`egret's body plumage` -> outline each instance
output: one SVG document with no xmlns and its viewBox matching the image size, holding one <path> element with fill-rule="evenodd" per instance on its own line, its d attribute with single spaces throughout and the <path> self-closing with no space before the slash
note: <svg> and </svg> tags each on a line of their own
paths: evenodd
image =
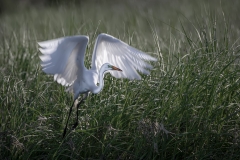
<svg viewBox="0 0 240 160">
<path fill-rule="evenodd" d="M 54 79 L 59 83 L 64 86 L 68 86 L 67 90 L 74 93 L 74 101 L 78 98 L 79 94 L 87 93 L 89 92 L 96 93 L 100 92 L 104 85 L 103 78 L 106 71 L 110 72 L 111 75 L 117 78 L 140 79 L 141 77 L 137 71 L 138 71 L 144 74 L 149 74 L 149 70 L 153 67 L 145 61 L 156 61 L 155 58 L 143 52 L 132 47 L 118 39 L 112 36 L 103 33 L 98 36 L 96 40 L 92 57 L 91 69 L 87 69 L 84 65 L 84 61 L 85 53 L 89 39 L 88 37 L 83 35 L 64 37 L 56 39 L 40 42 L 38 43 L 40 47 L 39 49 L 42 54 L 40 57 L 42 61 L 41 65 L 45 73 L 54 75 Z M 122 71 L 118 72 L 112 70 Z"/>
</svg>

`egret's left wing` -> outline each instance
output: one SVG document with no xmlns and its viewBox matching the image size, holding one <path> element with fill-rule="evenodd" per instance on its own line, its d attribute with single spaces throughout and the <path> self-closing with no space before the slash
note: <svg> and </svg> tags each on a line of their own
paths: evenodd
<svg viewBox="0 0 240 160">
<path fill-rule="evenodd" d="M 148 63 L 144 61 L 156 61 L 157 59 L 143 52 L 132 47 L 118 39 L 112 36 L 105 34 L 100 34 L 97 38 L 95 45 L 94 50 L 92 57 L 92 67 L 91 69 L 99 71 L 100 67 L 105 63 L 109 63 L 121 69 L 122 71 L 123 72 L 110 71 L 111 75 L 117 78 L 139 79 L 142 77 L 138 74 L 137 70 L 138 71 L 144 74 L 149 74 L 149 70 L 153 67 Z"/>
</svg>

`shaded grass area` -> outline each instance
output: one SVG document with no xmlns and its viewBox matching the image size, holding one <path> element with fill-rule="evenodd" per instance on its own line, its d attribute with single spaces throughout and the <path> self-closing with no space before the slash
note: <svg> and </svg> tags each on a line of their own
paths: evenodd
<svg viewBox="0 0 240 160">
<path fill-rule="evenodd" d="M 149 3 L 139 3 L 136 7 L 132 3 L 126 4 L 110 4 L 106 3 L 95 5 L 89 3 L 73 7 L 43 8 L 39 10 L 30 10 L 16 14 L 2 15 L 0 29 L 0 83 L 1 87 L 0 92 L 1 109 L 0 130 L 1 159 L 135 159 L 239 159 L 240 123 L 239 112 L 240 108 L 239 53 L 239 25 L 236 14 L 237 6 L 232 7 L 225 1 L 219 2 L 203 3 L 188 1 L 169 3 L 163 1 L 154 2 L 154 5 Z M 69 132 L 63 141 L 61 138 L 69 107 L 73 101 L 71 95 L 65 92 L 65 89 L 53 81 L 53 77 L 45 75 L 41 70 L 38 56 L 37 41 L 78 34 L 89 35 L 90 39 L 86 55 L 86 66 L 90 66 L 91 55 L 94 45 L 94 40 L 100 32 L 108 33 L 158 58 L 158 63 L 153 63 L 154 69 L 149 76 L 143 76 L 142 81 L 130 81 L 123 79 L 116 79 L 107 74 L 105 81 L 105 86 L 102 92 L 96 95 L 91 94 L 79 111 L 80 115 L 79 125 L 76 130 Z M 75 121 L 74 113 L 70 121 Z"/>
</svg>

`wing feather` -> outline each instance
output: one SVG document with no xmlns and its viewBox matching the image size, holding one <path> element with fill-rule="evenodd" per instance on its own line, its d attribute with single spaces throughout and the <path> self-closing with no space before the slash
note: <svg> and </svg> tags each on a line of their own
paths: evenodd
<svg viewBox="0 0 240 160">
<path fill-rule="evenodd" d="M 92 69 L 97 71 L 98 72 L 101 66 L 105 63 L 109 63 L 121 69 L 122 71 L 123 72 L 110 71 L 111 75 L 117 78 L 139 79 L 142 77 L 138 74 L 137 70 L 138 71 L 144 74 L 150 74 L 149 70 L 151 70 L 152 66 L 148 63 L 145 61 L 157 61 L 157 59 L 137 49 L 132 47 L 118 39 L 112 36 L 105 34 L 101 33 L 97 38 L 94 49 L 92 57 Z"/>
<path fill-rule="evenodd" d="M 42 61 L 41 65 L 44 72 L 48 74 L 53 74 L 54 76 L 54 80 L 63 85 L 64 86 L 68 86 L 72 84 L 77 78 L 77 71 L 80 70 L 85 69 L 84 63 L 84 59 L 86 47 L 89 40 L 87 36 L 77 35 L 79 36 L 64 37 L 56 39 L 40 42 L 38 42 L 38 43 L 40 47 L 39 49 L 42 54 L 40 57 L 41 61 Z"/>
</svg>

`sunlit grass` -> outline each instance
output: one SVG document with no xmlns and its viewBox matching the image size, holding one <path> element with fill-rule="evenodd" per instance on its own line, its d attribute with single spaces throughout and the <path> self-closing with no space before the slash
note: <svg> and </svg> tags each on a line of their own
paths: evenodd
<svg viewBox="0 0 240 160">
<path fill-rule="evenodd" d="M 86 4 L 79 7 L 63 7 L 24 11 L 18 14 L 2 15 L 0 29 L 0 99 L 1 105 L 0 116 L 0 142 L 1 148 L 0 159 L 24 159 L 112 159 L 240 159 L 239 146 L 240 120 L 239 116 L 240 106 L 239 39 L 240 34 L 236 18 L 226 5 L 219 10 L 219 5 L 189 3 L 184 2 L 179 9 L 172 4 L 158 3 L 149 7 L 140 6 L 134 7 L 130 5 L 100 5 L 94 8 L 91 4 Z M 72 102 L 72 96 L 65 92 L 65 88 L 54 82 L 52 76 L 48 76 L 41 71 L 39 55 L 36 42 L 63 36 L 81 34 L 90 36 L 90 40 L 86 55 L 86 66 L 90 66 L 92 52 L 96 36 L 103 32 L 108 33 L 158 58 L 158 63 L 153 63 L 154 69 L 149 76 L 143 76 L 141 81 L 130 81 L 123 79 L 116 79 L 107 74 L 105 78 L 105 85 L 103 91 L 98 95 L 91 94 L 79 111 L 80 115 L 78 128 L 67 133 L 66 138 L 62 140 L 62 134 L 69 108 Z M 75 121 L 75 109 L 70 121 Z M 234 6 L 231 11 L 236 11 Z"/>
</svg>

